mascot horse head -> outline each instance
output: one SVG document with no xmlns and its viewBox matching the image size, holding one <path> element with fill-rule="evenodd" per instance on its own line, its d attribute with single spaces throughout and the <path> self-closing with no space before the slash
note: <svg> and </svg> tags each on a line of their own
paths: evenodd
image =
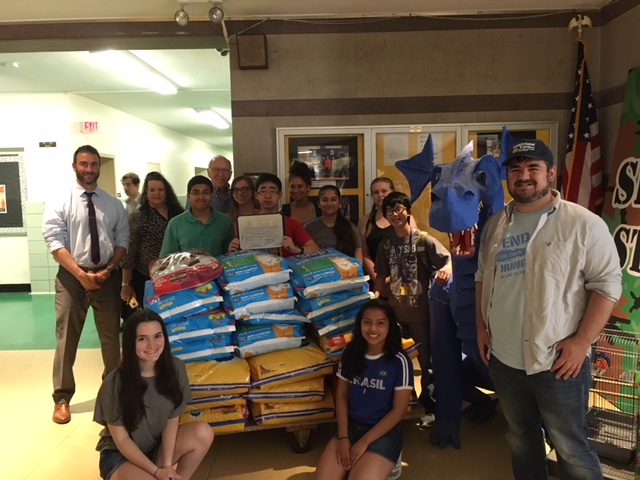
<svg viewBox="0 0 640 480">
<path fill-rule="evenodd" d="M 446 233 L 455 234 L 472 229 L 477 226 L 479 222 L 504 207 L 504 193 L 502 183 L 503 173 L 497 159 L 490 155 L 486 155 L 478 160 L 472 158 L 473 142 L 464 147 L 454 162 L 447 164 L 434 166 L 431 178 L 432 194 L 432 205 L 430 215 L 430 223 L 433 228 Z"/>
<path fill-rule="evenodd" d="M 504 207 L 504 192 L 502 182 L 506 177 L 506 170 L 501 167 L 501 162 L 514 142 L 509 131 L 504 126 L 501 141 L 501 157 L 497 159 L 490 155 L 486 155 L 478 160 L 472 158 L 473 141 L 464 147 L 454 162 L 449 164 L 435 165 L 433 139 L 429 136 L 421 152 L 409 159 L 396 162 L 396 165 L 407 178 L 411 189 L 411 203 L 415 202 L 430 182 L 432 187 L 432 203 L 429 220 L 432 227 L 451 236 L 453 257 L 476 257 L 479 229 L 489 217 Z"/>
</svg>

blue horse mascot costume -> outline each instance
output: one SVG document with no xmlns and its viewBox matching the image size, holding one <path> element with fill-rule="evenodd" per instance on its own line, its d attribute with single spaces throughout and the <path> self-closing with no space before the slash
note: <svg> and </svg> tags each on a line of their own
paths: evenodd
<svg viewBox="0 0 640 480">
<path fill-rule="evenodd" d="M 412 191 L 412 201 L 416 200 L 425 188 L 425 175 L 432 185 L 432 205 L 430 213 L 430 226 L 450 236 L 453 275 L 448 284 L 441 286 L 434 283 L 430 291 L 431 340 L 435 401 L 435 421 L 431 436 L 432 443 L 443 448 L 450 444 L 460 449 L 460 426 L 462 414 L 468 414 L 471 421 L 482 423 L 493 416 L 497 402 L 475 387 L 493 390 L 487 367 L 482 361 L 478 349 L 475 316 L 475 275 L 477 268 L 478 245 L 484 224 L 490 216 L 504 208 L 504 194 L 502 181 L 506 176 L 499 160 L 488 154 L 478 160 L 472 158 L 473 143 L 468 144 L 452 164 L 434 165 L 432 144 L 428 141 L 423 152 L 408 160 L 397 162 L 396 166 L 408 177 Z M 502 152 L 506 152 L 513 141 L 505 127 L 502 137 Z M 416 175 L 415 167 L 419 156 L 422 175 Z M 469 402 L 469 406 L 462 411 L 462 400 Z M 411 161 L 414 168 L 408 169 Z M 416 183 L 417 176 L 422 178 Z"/>
</svg>

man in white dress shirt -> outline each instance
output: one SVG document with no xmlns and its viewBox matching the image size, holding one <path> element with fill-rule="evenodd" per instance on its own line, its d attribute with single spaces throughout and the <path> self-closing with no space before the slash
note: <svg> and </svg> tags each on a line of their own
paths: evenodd
<svg viewBox="0 0 640 480">
<path fill-rule="evenodd" d="M 121 272 L 118 267 L 128 247 L 129 235 L 127 215 L 122 203 L 97 185 L 101 163 L 100 155 L 94 147 L 86 145 L 78 148 L 74 154 L 72 167 L 76 175 L 76 181 L 70 191 L 66 191 L 54 200 L 46 203 L 43 226 L 43 236 L 53 257 L 60 265 L 55 283 L 56 293 L 56 335 L 57 341 L 53 369 L 53 398 L 55 403 L 53 421 L 60 424 L 68 423 L 71 418 L 69 405 L 75 390 L 73 369 L 79 341 L 86 318 L 89 306 L 93 307 L 96 326 L 101 345 L 104 368 L 103 377 L 118 366 L 120 357 L 119 330 L 121 305 L 119 296 L 121 285 Z"/>
</svg>

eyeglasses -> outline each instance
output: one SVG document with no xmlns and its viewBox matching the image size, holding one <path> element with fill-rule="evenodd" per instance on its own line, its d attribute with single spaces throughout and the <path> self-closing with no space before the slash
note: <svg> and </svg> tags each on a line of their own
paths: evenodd
<svg viewBox="0 0 640 480">
<path fill-rule="evenodd" d="M 280 192 L 279 190 L 271 189 L 266 189 L 264 190 L 259 190 L 257 193 L 260 195 L 265 197 L 270 196 L 275 196 L 279 194 Z"/>
<path fill-rule="evenodd" d="M 209 190 L 192 190 L 189 194 L 196 197 L 203 196 L 208 196 L 212 195 L 212 192 Z"/>
<path fill-rule="evenodd" d="M 396 215 L 400 215 L 406 211 L 406 207 L 405 207 L 401 205 L 397 205 L 395 208 L 391 209 L 386 209 L 386 216 Z"/>
<path fill-rule="evenodd" d="M 212 168 L 211 171 L 215 174 L 230 174 L 231 172 L 231 170 L 230 169 L 220 168 Z"/>
<path fill-rule="evenodd" d="M 250 192 L 252 188 L 248 187 L 242 187 L 240 188 L 233 188 L 232 190 L 232 194 L 246 194 Z"/>
</svg>

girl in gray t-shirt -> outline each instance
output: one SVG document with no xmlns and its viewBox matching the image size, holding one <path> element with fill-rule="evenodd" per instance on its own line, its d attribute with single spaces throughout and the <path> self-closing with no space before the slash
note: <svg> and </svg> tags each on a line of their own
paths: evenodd
<svg viewBox="0 0 640 480">
<path fill-rule="evenodd" d="M 196 422 L 179 425 L 179 417 L 191 399 L 190 387 L 184 363 L 171 355 L 166 327 L 159 314 L 147 309 L 136 312 L 127 319 L 123 332 L 122 360 L 119 367 L 105 378 L 97 396 L 94 415 L 94 421 L 104 426 L 96 449 L 100 452 L 100 474 L 103 479 L 108 480 L 113 476 L 119 480 L 149 478 L 143 472 L 158 479 L 191 478 L 213 441 L 213 431 L 206 422 Z"/>
</svg>

